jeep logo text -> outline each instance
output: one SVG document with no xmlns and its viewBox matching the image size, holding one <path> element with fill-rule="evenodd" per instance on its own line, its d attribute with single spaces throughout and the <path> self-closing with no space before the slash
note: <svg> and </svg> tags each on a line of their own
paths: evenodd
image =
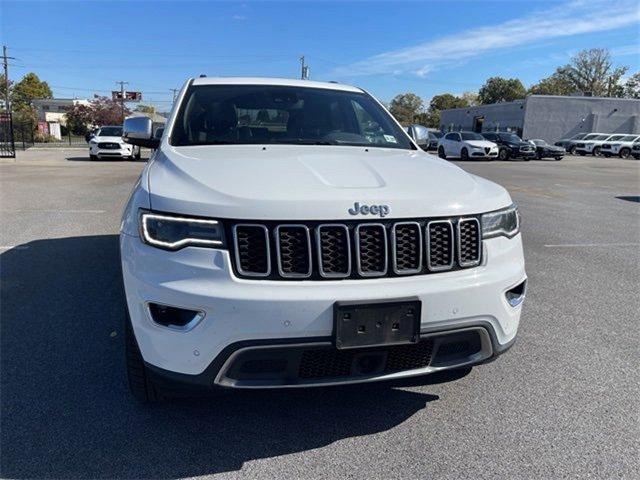
<svg viewBox="0 0 640 480">
<path fill-rule="evenodd" d="M 366 215 L 374 215 L 384 217 L 389 214 L 390 210 L 389 205 L 360 205 L 359 202 L 355 202 L 353 207 L 348 209 L 349 214 L 354 216 L 359 214 Z"/>
</svg>

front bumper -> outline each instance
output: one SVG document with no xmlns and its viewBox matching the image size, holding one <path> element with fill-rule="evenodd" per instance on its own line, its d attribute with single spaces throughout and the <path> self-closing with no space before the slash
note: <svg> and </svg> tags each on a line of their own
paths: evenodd
<svg viewBox="0 0 640 480">
<path fill-rule="evenodd" d="M 486 152 L 483 148 L 482 150 L 478 149 L 472 149 L 470 152 L 469 156 L 473 158 L 497 158 L 498 156 L 499 151 L 496 147 L 488 152 Z"/>
<path fill-rule="evenodd" d="M 121 234 L 120 241 L 125 292 L 133 329 L 144 360 L 153 371 L 180 377 L 183 383 L 215 383 L 228 386 L 243 386 L 228 381 L 222 372 L 226 361 L 237 350 L 246 346 L 330 342 L 333 330 L 333 306 L 336 301 L 358 301 L 364 303 L 401 298 L 414 297 L 422 301 L 421 332 L 425 335 L 452 329 L 483 328 L 492 345 L 472 361 L 476 363 L 487 360 L 509 346 L 515 340 L 522 306 L 512 307 L 506 301 L 505 292 L 526 279 L 520 234 L 511 239 L 500 237 L 483 241 L 483 264 L 472 269 L 400 278 L 326 281 L 300 281 L 292 282 L 238 279 L 233 273 L 229 251 L 195 247 L 169 252 L 146 245 L 136 236 Z M 179 331 L 158 325 L 152 319 L 147 307 L 149 301 L 201 311 L 205 317 L 188 331 Z M 429 365 L 423 368 L 389 374 L 381 373 L 364 378 L 347 378 L 342 383 L 376 380 L 428 373 L 446 367 Z"/>
<path fill-rule="evenodd" d="M 94 155 L 101 158 L 111 157 L 120 158 L 124 158 L 133 156 L 133 146 L 129 145 L 125 145 L 118 149 L 102 149 L 95 145 L 90 145 L 90 155 Z"/>
</svg>

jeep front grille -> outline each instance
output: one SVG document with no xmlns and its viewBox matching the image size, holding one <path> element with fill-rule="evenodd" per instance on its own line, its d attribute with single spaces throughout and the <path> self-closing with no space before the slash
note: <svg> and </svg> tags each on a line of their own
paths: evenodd
<svg viewBox="0 0 640 480">
<path fill-rule="evenodd" d="M 307 222 L 297 223 L 274 222 L 258 223 L 236 223 L 231 230 L 234 237 L 229 242 L 233 250 L 235 272 L 239 277 L 260 278 L 274 280 L 308 279 L 316 280 L 375 278 L 427 274 L 473 267 L 480 264 L 482 253 L 480 221 L 474 217 L 467 218 L 427 219 L 400 221 L 362 222 L 352 221 L 336 223 Z"/>
</svg>

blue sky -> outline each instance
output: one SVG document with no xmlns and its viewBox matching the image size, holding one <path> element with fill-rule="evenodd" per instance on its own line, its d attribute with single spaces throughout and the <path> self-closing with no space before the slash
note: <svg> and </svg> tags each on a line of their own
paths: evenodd
<svg viewBox="0 0 640 480">
<path fill-rule="evenodd" d="M 299 76 L 299 56 L 305 53 L 314 80 L 334 80 L 361 86 L 386 102 L 399 93 L 413 91 L 427 100 L 436 93 L 476 91 L 486 78 L 494 75 L 520 78 L 527 86 L 552 73 L 558 65 L 567 63 L 571 55 L 584 48 L 602 47 L 611 49 L 615 63 L 631 66 L 631 73 L 640 70 L 640 8 L 637 0 L 501 1 L 326 2 L 170 2 L 123 1 L 115 2 L 9 2 L 0 0 L 0 42 L 7 45 L 13 59 L 9 77 L 15 80 L 31 70 L 50 83 L 56 97 L 87 97 L 116 89 L 115 80 L 129 80 L 129 89 L 142 91 L 145 99 L 165 109 L 170 105 L 171 88 L 180 87 L 186 78 L 204 73 L 210 76 Z"/>
</svg>

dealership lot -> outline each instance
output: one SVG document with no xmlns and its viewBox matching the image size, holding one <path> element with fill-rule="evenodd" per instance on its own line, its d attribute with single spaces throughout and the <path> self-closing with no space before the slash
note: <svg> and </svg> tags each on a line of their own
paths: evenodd
<svg viewBox="0 0 640 480">
<path fill-rule="evenodd" d="M 136 404 L 125 385 L 122 333 L 123 304 L 117 235 L 120 213 L 143 162 L 89 162 L 85 150 L 19 152 L 17 162 L 0 163 L 1 361 L 1 469 L 4 478 L 165 478 L 204 477 L 349 478 L 631 478 L 637 475 L 640 434 L 638 429 L 640 341 L 640 161 L 570 156 L 559 162 L 457 162 L 462 168 L 505 185 L 521 208 L 526 258 L 530 284 L 517 343 L 508 354 L 447 384 L 437 376 L 410 382 L 300 391 L 233 393 L 218 398 L 185 399 L 150 407 Z"/>
</svg>

